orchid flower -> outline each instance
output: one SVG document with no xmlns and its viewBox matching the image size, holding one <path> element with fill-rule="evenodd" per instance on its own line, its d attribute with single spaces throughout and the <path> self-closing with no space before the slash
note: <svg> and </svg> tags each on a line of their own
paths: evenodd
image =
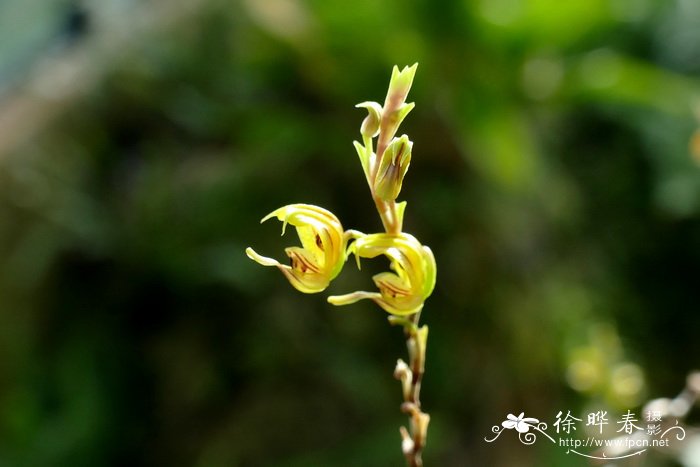
<svg viewBox="0 0 700 467">
<path fill-rule="evenodd" d="M 295 225 L 302 246 L 289 247 L 284 250 L 291 261 L 291 265 L 280 264 L 277 260 L 259 255 L 251 248 L 245 249 L 248 257 L 264 266 L 276 266 L 296 289 L 304 293 L 317 293 L 323 291 L 341 270 L 346 258 L 345 247 L 346 242 L 341 224 L 335 215 L 324 209 L 313 205 L 303 204 L 291 204 L 278 209 L 269 214 L 262 219 L 261 223 L 271 218 L 275 217 L 283 222 L 282 235 L 284 235 L 287 224 Z"/>
<path fill-rule="evenodd" d="M 421 310 L 425 299 L 430 295 L 434 287 L 436 278 L 436 269 L 435 260 L 431 250 L 426 246 L 421 245 L 415 237 L 406 233 L 393 234 L 379 233 L 359 237 L 347 250 L 355 254 L 359 266 L 359 258 L 373 258 L 384 254 L 391 262 L 390 268 L 395 272 L 384 272 L 374 275 L 373 279 L 379 291 L 375 292 L 360 291 L 340 296 L 332 296 L 328 298 L 329 302 L 335 305 L 343 305 L 350 304 L 362 299 L 371 299 L 387 312 L 396 315 L 411 315 Z"/>
</svg>

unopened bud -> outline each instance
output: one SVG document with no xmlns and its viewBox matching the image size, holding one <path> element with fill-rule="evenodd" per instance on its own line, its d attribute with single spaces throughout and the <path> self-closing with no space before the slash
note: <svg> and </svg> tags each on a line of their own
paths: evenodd
<svg viewBox="0 0 700 467">
<path fill-rule="evenodd" d="M 415 444 L 411 436 L 408 431 L 405 427 L 401 426 L 400 428 L 400 432 L 402 439 L 402 443 L 401 445 L 403 454 L 407 456 L 411 455 L 414 450 Z"/>
<path fill-rule="evenodd" d="M 410 400 L 412 388 L 413 373 L 406 363 L 402 359 L 398 359 L 397 364 L 394 371 L 394 377 L 402 382 L 402 391 L 405 402 L 406 401 Z"/>
<path fill-rule="evenodd" d="M 413 437 L 414 441 L 418 441 L 424 447 L 427 436 L 428 425 L 430 421 L 430 417 L 428 414 L 418 411 L 413 414 L 411 421 L 411 426 L 413 430 Z"/>
<path fill-rule="evenodd" d="M 392 102 L 397 103 L 403 103 L 405 100 L 412 84 L 418 64 L 417 63 L 409 67 L 404 67 L 400 72 L 397 66 L 393 67 L 389 87 L 387 95 L 387 104 Z"/>
<path fill-rule="evenodd" d="M 356 105 L 357 108 L 365 108 L 368 112 L 368 116 L 363 121 L 361 127 L 361 134 L 366 138 L 372 138 L 379 135 L 382 112 L 382 107 L 376 102 L 371 102 L 367 101 Z"/>
<path fill-rule="evenodd" d="M 382 154 L 374 184 L 374 191 L 383 201 L 395 201 L 399 194 L 402 186 L 403 180 L 410 164 L 412 148 L 413 143 L 404 135 L 399 138 L 394 138 L 386 149 Z"/>
</svg>

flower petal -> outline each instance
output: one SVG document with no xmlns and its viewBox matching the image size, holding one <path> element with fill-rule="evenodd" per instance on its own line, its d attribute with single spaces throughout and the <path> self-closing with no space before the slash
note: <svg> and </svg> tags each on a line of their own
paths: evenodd
<svg viewBox="0 0 700 467">
<path fill-rule="evenodd" d="M 423 286 L 423 297 L 426 298 L 431 295 L 431 294 L 434 289 L 436 281 L 436 264 L 434 256 L 431 249 L 427 246 L 423 246 L 423 273 L 424 277 Z"/>
<path fill-rule="evenodd" d="M 401 316 L 405 316 L 414 314 L 418 312 L 422 309 L 424 304 L 422 300 L 417 300 L 413 305 L 415 306 L 400 305 L 400 306 L 395 303 L 384 298 L 381 294 L 376 294 L 380 296 L 372 300 L 379 305 L 383 309 L 387 312 L 396 315 Z"/>
<path fill-rule="evenodd" d="M 410 296 L 412 292 L 410 285 L 394 273 L 386 272 L 385 272 L 374 275 L 373 280 L 382 293 L 384 295 L 396 299 L 401 299 Z"/>
<path fill-rule="evenodd" d="M 303 293 L 317 293 L 321 292 L 327 288 L 329 281 L 326 277 L 316 274 L 312 275 L 308 274 L 304 274 L 288 266 L 280 264 L 278 267 L 288 280 L 293 287 Z"/>
<path fill-rule="evenodd" d="M 373 279 L 381 294 L 383 303 L 379 303 L 385 310 L 393 314 L 406 315 L 415 313 L 422 308 L 423 302 L 423 298 L 415 294 L 408 283 L 393 273 L 386 272 L 375 275 Z"/>
<path fill-rule="evenodd" d="M 267 257 L 260 255 L 256 252 L 249 246 L 246 250 L 247 256 L 254 261 L 264 266 L 277 266 L 281 264 L 278 261 L 272 258 Z"/>
<path fill-rule="evenodd" d="M 329 296 L 327 300 L 330 303 L 334 305 L 339 306 L 351 304 L 363 299 L 373 299 L 381 298 L 381 295 L 379 293 L 375 293 L 360 291 L 338 296 Z"/>
<path fill-rule="evenodd" d="M 314 255 L 307 250 L 299 247 L 289 247 L 284 249 L 291 261 L 291 268 L 303 274 L 317 274 L 321 273 L 321 267 L 315 261 Z"/>
</svg>

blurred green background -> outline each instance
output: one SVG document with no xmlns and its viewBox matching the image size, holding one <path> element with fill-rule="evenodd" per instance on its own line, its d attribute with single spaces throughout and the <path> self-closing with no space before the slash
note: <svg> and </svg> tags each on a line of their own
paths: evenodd
<svg viewBox="0 0 700 467">
<path fill-rule="evenodd" d="M 573 466 L 589 464 L 542 439 L 526 447 L 509 431 L 491 445 L 483 440 L 510 413 L 535 417 L 551 425 L 560 409 L 578 416 L 604 408 L 612 422 L 629 409 L 640 416 L 645 400 L 679 394 L 690 371 L 700 366 L 700 149 L 691 144 L 700 109 L 700 2 L 692 0 L 472 0 L 413 1 L 263 0 L 12 0 L 0 2 L 0 466 L 400 466 L 400 387 L 391 376 L 396 359 L 405 355 L 403 336 L 371 302 L 335 309 L 320 295 L 298 295 L 278 272 L 256 265 L 243 254 L 247 246 L 280 259 L 295 236 L 279 237 L 279 224 L 257 222 L 272 209 L 294 202 L 314 203 L 334 211 L 346 227 L 369 232 L 381 229 L 354 150 L 364 112 L 352 107 L 363 100 L 383 100 L 392 66 L 420 63 L 409 99 L 417 104 L 401 128 L 414 140 L 413 162 L 400 197 L 408 202 L 405 228 L 434 249 L 439 282 L 422 315 L 431 330 L 422 400 L 432 419 L 425 458 L 427 466 Z M 673 446 L 615 466 L 700 466 L 697 436 Z M 328 294 L 373 287 L 367 275 L 349 263 Z M 385 266 L 366 262 L 368 272 Z"/>
</svg>

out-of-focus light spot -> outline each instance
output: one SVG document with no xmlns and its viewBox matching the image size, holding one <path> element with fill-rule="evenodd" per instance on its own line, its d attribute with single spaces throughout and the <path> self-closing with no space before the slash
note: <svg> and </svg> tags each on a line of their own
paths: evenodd
<svg viewBox="0 0 700 467">
<path fill-rule="evenodd" d="M 647 402 L 643 409 L 643 413 L 652 412 L 657 412 L 667 417 L 671 400 L 667 398 L 658 398 Z"/>
<path fill-rule="evenodd" d="M 611 388 L 616 398 L 620 400 L 623 404 L 635 405 L 641 398 L 644 387 L 644 379 L 642 371 L 638 365 L 631 363 L 623 363 L 613 368 L 611 375 Z"/>
<path fill-rule="evenodd" d="M 700 467 L 700 436 L 694 436 L 683 443 L 683 447 L 680 456 L 680 460 L 684 467 Z"/>
<path fill-rule="evenodd" d="M 566 377 L 569 384 L 574 390 L 584 392 L 592 390 L 601 383 L 602 377 L 599 367 L 594 362 L 584 359 L 580 359 L 571 363 L 568 367 Z"/>
<path fill-rule="evenodd" d="M 583 60 L 581 66 L 582 79 L 590 86 L 596 88 L 606 88 L 615 85 L 618 81 L 620 77 L 621 66 L 619 58 L 611 51 L 607 49 L 598 49 L 586 55 Z"/>
<path fill-rule="evenodd" d="M 694 392 L 700 393 L 700 372 L 694 371 L 688 375 L 687 380 L 687 388 Z"/>
<path fill-rule="evenodd" d="M 54 99 L 59 100 L 71 93 L 79 81 L 80 69 L 77 63 L 72 60 L 61 60 L 59 57 L 54 59 L 48 59 L 41 63 L 40 68 L 35 74 L 35 78 L 32 83 L 32 89 L 39 95 L 47 99 Z"/>
<path fill-rule="evenodd" d="M 503 26 L 509 25 L 515 22 L 522 14 L 523 3 L 518 0 L 481 0 L 479 6 L 479 10 L 483 18 L 491 23 Z"/>
<path fill-rule="evenodd" d="M 691 402 L 683 398 L 677 398 L 672 400 L 669 406 L 669 414 L 674 417 L 680 418 L 685 416 L 691 408 Z"/>
<path fill-rule="evenodd" d="M 689 144 L 689 149 L 691 156 L 693 160 L 696 164 L 700 165 L 700 129 L 695 131 L 691 137 Z"/>
<path fill-rule="evenodd" d="M 620 21 L 627 22 L 640 22 L 646 19 L 650 15 L 651 5 L 649 0 L 613 0 L 610 4 L 611 10 L 611 14 Z"/>
<path fill-rule="evenodd" d="M 679 0 L 679 4 L 681 11 L 687 14 L 697 14 L 700 10 L 700 4 L 695 0 Z"/>
<path fill-rule="evenodd" d="M 304 37 L 311 27 L 311 18 L 309 13 L 305 7 L 297 0 L 268 0 L 264 1 L 254 0 L 246 0 L 244 3 L 252 19 L 261 27 L 270 33 L 283 39 L 294 40 Z"/>
<path fill-rule="evenodd" d="M 546 99 L 556 92 L 561 83 L 563 75 L 563 68 L 560 62 L 554 59 L 544 58 L 533 58 L 525 63 L 523 68 L 522 85 L 525 93 L 533 99 L 539 100 Z"/>
<path fill-rule="evenodd" d="M 698 72 L 700 60 L 700 26 L 700 3 L 696 0 L 682 0 L 675 2 L 666 2 L 673 5 L 661 18 L 654 34 L 654 46 L 657 56 L 663 57 L 664 64 L 677 71 L 696 74 Z"/>
<path fill-rule="evenodd" d="M 396 32 L 388 37 L 383 42 L 383 51 L 389 62 L 396 61 L 399 63 L 406 62 L 418 58 L 427 56 L 426 45 L 424 38 L 411 29 L 407 28 Z"/>
<path fill-rule="evenodd" d="M 52 195 L 50 188 L 46 180 L 40 173 L 25 166 L 22 166 L 10 171 L 14 185 L 14 189 L 9 192 L 10 198 L 15 205 L 19 207 L 33 209 L 39 209 L 45 206 Z"/>
<path fill-rule="evenodd" d="M 683 217 L 692 215 L 697 207 L 699 202 L 696 195 L 695 180 L 697 176 L 693 171 L 686 171 L 686 172 L 668 176 L 668 177 L 658 184 L 655 194 L 655 200 L 660 206 L 678 216 Z"/>
</svg>

